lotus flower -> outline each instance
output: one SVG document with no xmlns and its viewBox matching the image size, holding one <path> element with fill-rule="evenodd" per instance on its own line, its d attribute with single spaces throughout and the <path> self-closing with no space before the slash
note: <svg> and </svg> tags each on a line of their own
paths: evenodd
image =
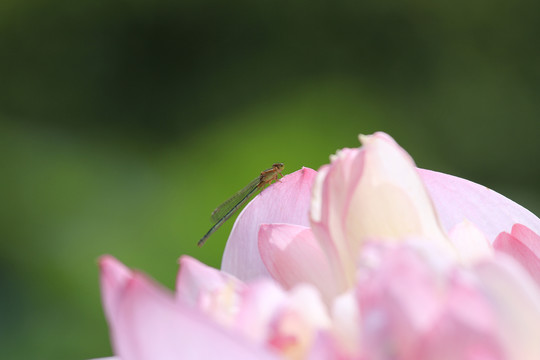
<svg viewBox="0 0 540 360">
<path fill-rule="evenodd" d="M 491 190 L 463 179 L 416 168 L 410 156 L 383 132 L 361 137 L 362 148 L 340 150 L 318 172 L 304 168 L 287 176 L 258 195 L 240 214 L 227 241 L 221 270 L 213 269 L 188 256 L 181 256 L 175 295 L 140 273 L 129 269 L 111 256 L 103 256 L 100 261 L 103 302 L 116 358 L 121 360 L 178 359 L 489 359 L 540 359 L 540 219 L 522 207 Z"/>
</svg>

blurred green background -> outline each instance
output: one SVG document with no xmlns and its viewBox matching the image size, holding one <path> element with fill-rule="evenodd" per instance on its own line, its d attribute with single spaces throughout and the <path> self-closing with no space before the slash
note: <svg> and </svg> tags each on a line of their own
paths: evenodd
<svg viewBox="0 0 540 360">
<path fill-rule="evenodd" d="M 532 1 L 376 2 L 338 1 L 208 1 L 136 0 L 116 1 L 76 0 L 1 0 L 0 5 L 0 222 L 0 284 L 1 288 L 0 349 L 6 359 L 81 359 L 109 355 L 111 350 L 100 301 L 96 260 L 102 254 L 112 254 L 129 266 L 141 269 L 172 289 L 180 254 L 189 254 L 217 268 L 232 221 L 219 230 L 201 250 L 195 244 L 210 226 L 209 216 L 214 207 L 275 161 L 285 162 L 287 174 L 303 166 L 319 168 L 337 148 L 358 146 L 357 134 L 385 130 L 412 154 L 419 166 L 455 174 L 485 184 L 540 214 L 539 162 L 540 98 L 540 3 Z"/>
</svg>

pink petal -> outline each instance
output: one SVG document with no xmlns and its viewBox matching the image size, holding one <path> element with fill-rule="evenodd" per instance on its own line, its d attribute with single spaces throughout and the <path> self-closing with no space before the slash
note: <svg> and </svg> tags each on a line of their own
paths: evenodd
<svg viewBox="0 0 540 360">
<path fill-rule="evenodd" d="M 450 231 L 449 236 L 453 244 L 457 250 L 463 263 L 468 264 L 472 264 L 484 258 L 492 256 L 493 252 L 493 249 L 491 245 L 480 230 L 472 223 L 469 221 L 465 220 L 458 224 Z"/>
<path fill-rule="evenodd" d="M 462 359 L 478 360 L 487 359 L 505 359 L 504 350 L 498 341 L 497 324 L 493 310 L 483 294 L 478 288 L 478 282 L 471 273 L 463 271 L 456 271 L 448 280 L 445 296 L 441 299 L 445 306 L 431 328 L 419 340 L 409 359 L 439 359 L 443 360 Z"/>
<path fill-rule="evenodd" d="M 242 305 L 239 312 L 236 323 L 237 328 L 252 339 L 260 343 L 264 342 L 267 338 L 270 330 L 270 322 L 276 312 L 285 302 L 287 297 L 286 293 L 273 281 L 269 279 L 262 279 L 250 285 L 242 295 Z"/>
<path fill-rule="evenodd" d="M 259 254 L 258 243 L 258 234 L 260 225 L 264 223 L 285 223 L 309 226 L 308 215 L 311 193 L 311 188 L 316 172 L 308 168 L 304 168 L 284 177 L 278 182 L 264 190 L 248 204 L 238 217 L 226 245 L 222 261 L 222 270 L 235 276 L 244 281 L 248 281 L 261 277 L 270 277 Z"/>
<path fill-rule="evenodd" d="M 529 273 L 540 287 L 540 237 L 531 230 L 520 224 L 517 224 L 512 227 L 512 233 L 510 234 L 503 232 L 498 235 L 493 244 L 494 248 L 509 255 L 519 262 Z"/>
<path fill-rule="evenodd" d="M 176 297 L 182 304 L 190 307 L 197 308 L 220 324 L 227 327 L 234 327 L 239 308 L 241 305 L 241 293 L 245 291 L 246 285 L 231 275 L 209 267 L 188 256 L 182 256 L 180 260 L 180 269 L 177 284 L 177 288 Z"/>
<path fill-rule="evenodd" d="M 242 337 L 225 331 L 194 310 L 183 307 L 166 291 L 159 288 L 141 274 L 133 274 L 132 278 L 125 284 L 123 292 L 117 305 L 117 314 L 113 318 L 114 324 L 111 328 L 115 352 L 122 360 L 185 359 L 245 359 L 262 358 L 269 359 L 274 357 L 265 350 L 255 346 Z"/>
<path fill-rule="evenodd" d="M 361 342 L 366 358 L 391 358 L 398 354 L 405 359 L 416 347 L 419 338 L 431 328 L 439 316 L 443 308 L 438 286 L 438 280 L 431 268 L 411 249 L 400 248 L 395 250 L 384 247 L 367 244 L 363 256 L 369 254 L 373 257 L 380 257 L 379 261 L 374 262 L 375 267 L 360 268 L 359 279 L 356 292 L 361 314 L 362 338 Z"/>
<path fill-rule="evenodd" d="M 465 360 L 502 360 L 506 359 L 504 351 L 501 347 L 496 336 L 487 329 L 482 332 L 468 326 L 466 322 L 464 323 L 462 318 L 457 318 L 451 313 L 444 313 L 440 318 L 436 325 L 422 340 L 410 355 L 405 359 L 416 360 L 428 360 L 432 359 L 443 360 L 452 360 L 456 359 Z"/>
<path fill-rule="evenodd" d="M 346 291 L 354 281 L 354 264 L 351 256 L 358 250 L 348 248 L 354 245 L 347 242 L 343 221 L 348 210 L 347 205 L 349 201 L 349 197 L 362 172 L 363 152 L 356 149 L 341 149 L 335 156 L 331 157 L 332 164 L 321 167 L 313 185 L 313 193 L 310 212 L 311 226 L 312 230 L 319 241 L 324 252 L 328 257 L 333 277 L 336 281 L 337 291 Z"/>
<path fill-rule="evenodd" d="M 326 257 L 312 233 L 310 228 L 297 225 L 281 224 L 262 224 L 259 233 L 259 248 L 262 259 L 272 277 L 286 289 L 290 289 L 299 283 L 310 283 L 319 289 L 328 304 L 337 293 L 334 280 Z"/>
<path fill-rule="evenodd" d="M 356 354 L 361 348 L 361 318 L 359 305 L 355 296 L 354 290 L 351 290 L 335 298 L 331 308 L 331 312 L 333 323 L 333 330 L 336 340 L 335 346 L 339 347 L 341 354 Z"/>
<path fill-rule="evenodd" d="M 353 356 L 345 352 L 345 350 L 339 346 L 329 332 L 324 331 L 318 332 L 309 353 L 307 357 L 308 360 L 323 360 L 332 359 L 339 360 L 354 359 L 358 359 L 358 356 Z"/>
<path fill-rule="evenodd" d="M 317 290 L 313 286 L 306 284 L 301 284 L 290 291 L 285 303 L 281 307 L 274 315 L 270 325 L 267 342 L 270 346 L 278 351 L 284 358 L 293 359 L 301 359 L 305 358 L 311 346 L 318 331 L 325 330 L 330 328 L 330 320 L 327 313 L 326 308 L 321 299 Z"/>
<path fill-rule="evenodd" d="M 177 279 L 176 288 L 176 295 L 178 299 L 189 305 L 196 306 L 204 295 L 221 289 L 226 286 L 232 286 L 236 288 L 243 287 L 242 283 L 234 277 L 228 274 L 208 266 L 189 256 L 184 255 L 180 259 L 180 268 Z"/>
<path fill-rule="evenodd" d="M 345 279 L 345 283 L 339 284 L 343 291 L 353 285 L 356 257 L 362 244 L 366 239 L 375 238 L 385 241 L 398 241 L 407 237 L 427 238 L 446 252 L 453 253 L 453 249 L 439 224 L 435 210 L 410 156 L 385 133 L 377 133 L 371 136 L 360 136 L 363 146 L 359 149 L 345 149 L 338 152 L 332 159 L 331 164 L 321 169 L 314 184 L 311 217 L 313 230 L 329 258 L 336 279 Z"/>
<path fill-rule="evenodd" d="M 299 284 L 289 291 L 288 302 L 287 306 L 293 312 L 302 316 L 309 325 L 310 330 L 316 329 L 329 328 L 331 324 L 326 305 L 322 301 L 320 294 L 317 288 L 309 284 Z"/>
<path fill-rule="evenodd" d="M 479 282 L 468 270 L 448 269 L 442 272 L 431 264 L 431 260 L 425 259 L 425 254 L 407 246 L 394 249 L 382 247 L 379 254 L 381 261 L 377 262 L 374 269 L 362 269 L 357 294 L 361 308 L 363 331 L 362 345 L 367 358 L 393 358 L 397 353 L 401 359 L 481 359 L 483 355 L 488 359 L 503 359 L 504 352 L 498 344 L 497 322 L 494 313 L 482 291 L 478 289 Z"/>
<path fill-rule="evenodd" d="M 532 252 L 538 256 L 540 256 L 540 235 L 536 233 L 524 225 L 522 224 L 515 224 L 512 228 L 511 233 L 514 237 L 518 239 L 532 251 Z"/>
<path fill-rule="evenodd" d="M 374 250 L 379 251 L 378 256 L 382 259 L 376 263 L 375 268 L 360 269 L 357 293 L 360 304 L 366 335 L 376 334 L 380 331 L 386 332 L 394 326 L 407 326 L 408 330 L 404 336 L 413 336 L 430 328 L 440 312 L 443 305 L 440 297 L 438 279 L 434 270 L 414 249 L 401 247 L 394 249 L 385 246 L 378 248 L 370 243 L 367 247 L 370 253 Z"/>
<path fill-rule="evenodd" d="M 322 302 L 317 290 L 308 284 L 303 284 L 294 288 L 290 292 L 286 293 L 278 287 L 276 283 L 270 280 L 264 279 L 250 285 L 243 294 L 243 301 L 237 321 L 238 328 L 250 338 L 260 343 L 265 343 L 283 355 L 298 356 L 305 354 L 311 343 L 316 332 L 321 329 L 327 329 L 330 325 L 330 320 L 327 314 L 325 306 Z"/>
<path fill-rule="evenodd" d="M 456 225 L 466 219 L 471 222 L 482 231 L 488 240 L 492 242 L 500 232 L 510 230 L 515 223 L 520 223 L 540 234 L 540 219 L 526 209 L 503 196 L 488 188 L 461 178 L 429 170 L 417 169 L 435 205 L 439 218 L 447 232 Z"/>
<path fill-rule="evenodd" d="M 101 275 L 100 280 L 102 300 L 105 314 L 110 324 L 117 311 L 118 303 L 124 291 L 126 285 L 133 276 L 132 271 L 126 267 L 114 257 L 109 255 L 105 255 L 99 258 L 99 263 Z"/>
<path fill-rule="evenodd" d="M 476 272 L 479 278 L 479 283 L 486 299 L 490 301 L 493 311 L 497 318 L 497 324 L 494 328 L 499 336 L 499 342 L 504 348 L 508 359 L 533 360 L 540 359 L 540 343 L 537 338 L 540 333 L 540 290 L 536 284 L 517 262 L 506 256 L 498 256 L 493 260 L 484 262 L 475 267 Z"/>
<path fill-rule="evenodd" d="M 347 232 L 349 239 L 360 241 L 365 237 L 398 238 L 417 236 L 428 238 L 433 242 L 440 241 L 447 244 L 447 240 L 439 224 L 438 220 L 430 199 L 422 182 L 416 171 L 414 161 L 391 137 L 383 133 L 377 133 L 371 136 L 361 136 L 362 147 L 365 152 L 362 177 L 351 195 L 348 211 Z"/>
</svg>

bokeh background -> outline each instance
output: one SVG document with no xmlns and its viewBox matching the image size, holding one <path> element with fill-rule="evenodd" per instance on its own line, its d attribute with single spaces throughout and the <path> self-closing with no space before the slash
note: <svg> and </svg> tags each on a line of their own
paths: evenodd
<svg viewBox="0 0 540 360">
<path fill-rule="evenodd" d="M 202 250 L 195 243 L 210 227 L 209 215 L 213 208 L 277 160 L 286 163 L 286 174 L 305 166 L 318 169 L 337 148 L 358 146 L 357 134 L 385 130 L 412 154 L 419 166 L 457 175 L 484 184 L 540 214 L 540 131 L 540 1 L 459 1 L 447 2 L 342 1 L 130 0 L 120 1 L 88 0 L 1 0 L 0 11 L 0 349 L 5 359 L 81 359 L 109 355 L 111 351 L 99 296 L 97 260 L 101 254 L 111 253 L 129 266 L 141 269 L 172 289 L 180 254 L 189 254 L 217 268 L 232 222 L 217 231 Z"/>
</svg>

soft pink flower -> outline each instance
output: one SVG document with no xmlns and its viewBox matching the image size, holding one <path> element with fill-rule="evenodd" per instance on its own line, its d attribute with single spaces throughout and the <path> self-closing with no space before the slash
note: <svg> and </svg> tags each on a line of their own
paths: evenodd
<svg viewBox="0 0 540 360">
<path fill-rule="evenodd" d="M 145 359 L 281 358 L 299 359 L 540 359 L 540 344 L 536 337 L 540 330 L 540 220 L 525 209 L 491 190 L 463 179 L 416 168 L 410 156 L 384 133 L 361 137 L 363 148 L 341 150 L 318 172 L 305 168 L 287 176 L 261 193 L 239 215 L 226 245 L 221 272 L 186 256 L 181 257 L 175 295 L 138 273 L 129 270 L 111 256 L 100 259 L 103 301 L 115 353 L 120 360 Z"/>
</svg>

